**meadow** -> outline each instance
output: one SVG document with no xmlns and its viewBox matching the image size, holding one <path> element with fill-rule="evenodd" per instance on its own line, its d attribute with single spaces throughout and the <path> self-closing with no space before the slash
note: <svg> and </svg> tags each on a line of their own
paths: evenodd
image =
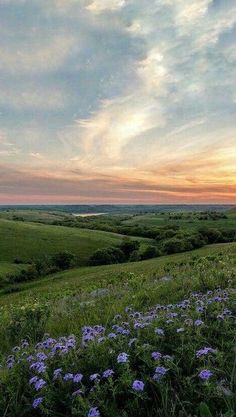
<svg viewBox="0 0 236 417">
<path fill-rule="evenodd" d="M 97 249 L 109 246 L 115 246 L 121 243 L 123 236 L 116 233 L 81 229 L 75 229 L 25 221 L 11 220 L 0 218 L 0 277 L 9 272 L 14 272 L 21 267 L 14 265 L 14 259 L 19 259 L 22 264 L 22 269 L 29 261 L 52 255 L 63 250 L 71 251 L 77 257 L 76 261 L 78 265 L 85 265 L 93 252 Z M 145 244 L 149 239 L 143 239 L 137 238 Z M 35 212 L 33 219 L 35 220 L 39 212 Z"/>
<path fill-rule="evenodd" d="M 236 300 L 236 242 L 206 245 L 196 250 L 158 257 L 142 261 L 100 266 L 79 266 L 73 269 L 58 272 L 32 281 L 9 285 L 0 290 L 0 363 L 0 415 L 7 417 L 69 417 L 74 416 L 83 417 L 234 417 L 236 410 L 236 352 L 235 348 Z M 26 222 L 12 221 L 16 227 L 24 227 L 34 231 L 35 248 L 42 229 L 67 231 L 69 240 L 70 233 L 102 233 L 98 231 L 59 226 L 40 225 Z M 124 237 L 115 235 L 116 243 Z M 103 235 L 114 235 L 104 231 Z"/>
</svg>

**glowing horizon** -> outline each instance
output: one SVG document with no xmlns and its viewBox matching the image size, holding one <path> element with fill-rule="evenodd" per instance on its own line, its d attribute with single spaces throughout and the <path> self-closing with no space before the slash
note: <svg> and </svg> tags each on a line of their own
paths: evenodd
<svg viewBox="0 0 236 417">
<path fill-rule="evenodd" d="M 34 0 L 0 0 L 0 122 L 0 204 L 127 204 L 209 204 L 236 204 L 236 90 L 235 75 L 236 47 L 236 5 L 234 1 L 212 0 L 149 0 L 148 5 L 145 0 Z"/>
</svg>

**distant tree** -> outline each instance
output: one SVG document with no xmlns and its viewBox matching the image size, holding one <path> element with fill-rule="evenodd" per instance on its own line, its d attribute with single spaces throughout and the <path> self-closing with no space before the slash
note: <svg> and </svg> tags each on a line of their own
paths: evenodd
<svg viewBox="0 0 236 417">
<path fill-rule="evenodd" d="M 140 256 L 142 260 L 149 259 L 159 256 L 160 256 L 160 253 L 158 249 L 154 246 L 150 245 L 151 246 L 147 246 L 141 254 Z"/>
<path fill-rule="evenodd" d="M 52 257 L 52 262 L 58 269 L 62 270 L 69 269 L 74 263 L 76 258 L 74 254 L 69 252 L 70 251 L 63 251 L 56 254 Z"/>
<path fill-rule="evenodd" d="M 138 250 L 140 246 L 140 242 L 135 240 L 132 240 L 128 238 L 124 238 L 124 239 L 120 246 L 120 250 L 123 252 L 126 259 L 129 259 L 132 253 L 133 252 Z"/>
<path fill-rule="evenodd" d="M 163 242 L 163 249 L 164 253 L 169 254 L 177 253 L 186 250 L 185 247 L 184 241 L 178 238 L 173 238 Z"/>
<path fill-rule="evenodd" d="M 207 243 L 210 243 L 208 244 L 223 242 L 224 240 L 222 233 L 218 230 L 213 228 L 205 229 L 207 228 L 203 228 L 199 230 L 199 232 L 206 241 L 207 239 Z"/>
<path fill-rule="evenodd" d="M 92 256 L 90 258 L 90 264 L 93 265 L 105 265 L 112 264 L 121 263 L 125 261 L 125 257 L 124 254 L 119 248 L 115 247 L 107 247 L 109 248 L 100 249 L 96 250 Z"/>
</svg>

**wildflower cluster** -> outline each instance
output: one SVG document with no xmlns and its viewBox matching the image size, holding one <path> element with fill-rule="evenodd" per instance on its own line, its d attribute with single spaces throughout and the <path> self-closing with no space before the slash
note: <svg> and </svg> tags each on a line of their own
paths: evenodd
<svg viewBox="0 0 236 417">
<path fill-rule="evenodd" d="M 6 360 L 9 378 L 12 372 L 18 373 L 23 368 L 28 380 L 25 395 L 31 404 L 31 408 L 41 410 L 42 415 L 47 415 L 52 409 L 55 415 L 61 408 L 65 416 L 69 416 L 72 409 L 77 411 L 79 416 L 96 417 L 109 414 L 117 417 L 122 409 L 131 415 L 141 416 L 145 414 L 144 407 L 151 402 L 160 402 L 163 394 L 169 399 L 173 399 L 173 390 L 182 384 L 179 396 L 190 380 L 197 388 L 189 393 L 189 404 L 194 404 L 204 398 L 204 390 L 208 389 L 217 392 L 217 387 L 223 378 L 230 385 L 229 376 L 222 365 L 223 349 L 229 339 L 234 337 L 236 320 L 234 294 L 231 289 L 223 290 L 219 289 L 204 293 L 191 293 L 189 297 L 178 303 L 164 305 L 158 304 L 144 312 L 136 311 L 131 307 L 127 307 L 123 314 L 116 315 L 110 325 L 83 326 L 80 337 L 71 336 L 55 339 L 46 334 L 42 341 L 34 346 L 30 345 L 27 340 L 23 340 L 20 346 L 16 346 Z M 161 415 L 154 409 L 148 412 L 150 416 Z M 214 329 L 218 329 L 219 338 L 214 340 Z M 230 351 L 224 360 L 231 361 Z M 218 407 L 221 398 L 219 393 Z M 182 379 L 180 384 L 180 374 Z"/>
</svg>

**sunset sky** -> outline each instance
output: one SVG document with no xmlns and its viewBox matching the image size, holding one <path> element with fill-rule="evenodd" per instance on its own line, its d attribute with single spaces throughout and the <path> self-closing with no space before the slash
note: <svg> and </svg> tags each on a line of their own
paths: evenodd
<svg viewBox="0 0 236 417">
<path fill-rule="evenodd" d="M 236 203 L 236 0 L 0 0 L 0 204 L 36 203 Z"/>
</svg>

